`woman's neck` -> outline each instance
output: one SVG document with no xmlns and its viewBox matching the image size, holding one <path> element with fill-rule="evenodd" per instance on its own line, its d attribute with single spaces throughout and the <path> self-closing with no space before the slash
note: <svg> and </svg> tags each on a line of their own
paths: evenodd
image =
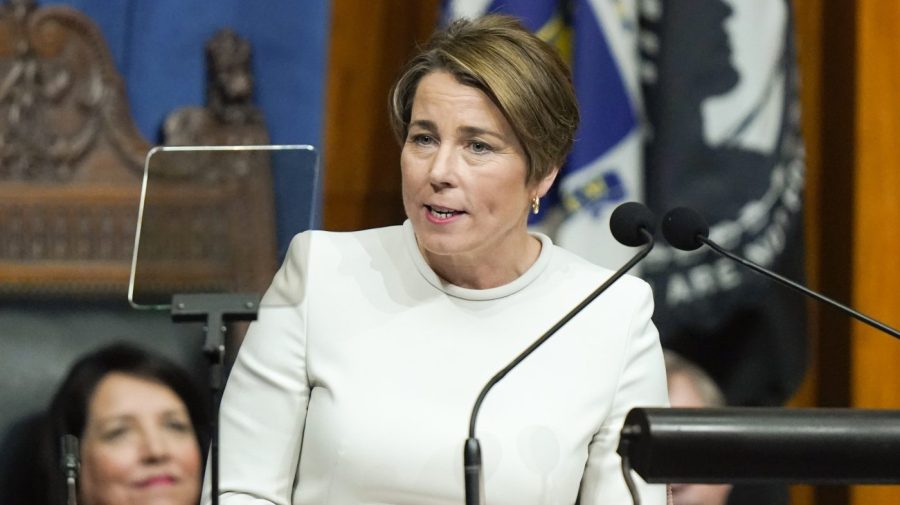
<svg viewBox="0 0 900 505">
<path fill-rule="evenodd" d="M 482 255 L 435 255 L 419 248 L 425 260 L 440 278 L 456 286 L 469 289 L 489 289 L 508 284 L 521 276 L 536 262 L 541 252 L 542 244 L 540 240 L 533 236 L 526 234 L 522 242 L 507 248 L 509 254 L 492 254 L 489 258 Z"/>
</svg>

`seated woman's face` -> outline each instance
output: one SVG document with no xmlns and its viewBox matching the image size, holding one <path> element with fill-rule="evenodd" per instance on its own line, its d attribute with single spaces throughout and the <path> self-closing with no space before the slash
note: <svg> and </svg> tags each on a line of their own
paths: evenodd
<svg viewBox="0 0 900 505">
<path fill-rule="evenodd" d="M 89 403 L 87 420 L 81 443 L 80 504 L 85 505 L 143 504 L 167 505 L 195 505 L 199 495 L 201 459 L 196 437 L 186 406 L 172 390 L 163 384 L 121 373 L 111 373 L 100 381 Z"/>
</svg>

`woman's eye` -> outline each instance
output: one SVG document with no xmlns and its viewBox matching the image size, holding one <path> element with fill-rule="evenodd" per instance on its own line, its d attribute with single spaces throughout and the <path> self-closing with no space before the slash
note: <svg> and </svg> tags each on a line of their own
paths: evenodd
<svg viewBox="0 0 900 505">
<path fill-rule="evenodd" d="M 419 134 L 412 137 L 412 141 L 416 144 L 426 146 L 434 144 L 434 139 L 431 135 Z"/>
<path fill-rule="evenodd" d="M 470 144 L 470 148 L 474 153 L 479 154 L 489 152 L 491 151 L 491 146 L 483 142 L 474 141 Z"/>
<path fill-rule="evenodd" d="M 101 439 L 105 440 L 110 441 L 122 438 L 127 432 L 127 427 L 115 427 L 103 431 L 101 435 Z"/>
<path fill-rule="evenodd" d="M 191 427 L 190 423 L 183 422 L 179 421 L 171 421 L 166 425 L 170 430 L 183 433 L 192 431 L 192 427 Z"/>
</svg>

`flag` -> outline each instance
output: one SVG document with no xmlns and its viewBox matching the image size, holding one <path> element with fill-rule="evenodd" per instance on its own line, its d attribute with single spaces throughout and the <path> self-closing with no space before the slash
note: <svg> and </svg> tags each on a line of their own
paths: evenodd
<svg viewBox="0 0 900 505">
<path fill-rule="evenodd" d="M 642 149 L 639 117 L 640 87 L 637 53 L 637 14 L 634 2 L 601 0 L 456 0 L 445 4 L 445 21 L 461 17 L 476 17 L 489 12 L 509 14 L 521 19 L 526 27 L 557 47 L 571 65 L 575 89 L 581 112 L 581 121 L 570 157 L 558 176 L 554 186 L 544 200 L 540 214 L 531 218 L 530 228 L 549 234 L 556 243 L 600 265 L 618 269 L 633 253 L 630 249 L 617 243 L 609 233 L 609 214 L 621 202 L 642 200 Z"/>
<path fill-rule="evenodd" d="M 673 207 L 684 205 L 697 209 L 710 220 L 712 238 L 731 250 L 797 281 L 803 279 L 802 204 L 804 170 L 790 4 L 787 0 L 696 0 L 688 2 L 653 0 L 460 0 L 445 2 L 445 21 L 461 16 L 475 17 L 491 11 L 520 16 L 527 28 L 557 45 L 570 63 L 582 115 L 573 150 L 548 199 L 552 206 L 531 222 L 533 228 L 547 232 L 560 245 L 596 263 L 615 269 L 634 252 L 613 243 L 608 230 L 609 211 L 622 201 L 643 200 L 660 216 Z M 642 265 L 641 275 L 653 285 L 656 304 L 654 317 L 664 344 L 700 364 L 720 383 L 731 405 L 779 405 L 789 398 L 803 377 L 806 359 L 805 300 L 711 252 L 681 253 L 661 242 Z"/>
<path fill-rule="evenodd" d="M 643 2 L 641 13 L 641 73 L 649 136 L 645 153 L 647 204 L 659 214 L 677 206 L 689 206 L 701 212 L 711 224 L 710 238 L 734 252 L 796 281 L 803 280 L 802 195 L 804 180 L 803 146 L 800 134 L 798 84 L 788 0 L 697 0 L 690 2 Z M 730 404 L 741 405 L 780 405 L 790 397 L 804 376 L 806 359 L 805 302 L 804 298 L 705 248 L 686 254 L 660 243 L 643 264 L 643 274 L 654 287 L 656 303 L 655 321 L 665 346 L 684 354 L 705 368 L 721 385 Z"/>
</svg>

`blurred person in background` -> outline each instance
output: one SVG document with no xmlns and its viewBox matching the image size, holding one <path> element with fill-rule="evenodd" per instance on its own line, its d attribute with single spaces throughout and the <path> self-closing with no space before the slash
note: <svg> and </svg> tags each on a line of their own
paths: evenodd
<svg viewBox="0 0 900 505">
<path fill-rule="evenodd" d="M 676 353 L 665 349 L 664 354 L 670 403 L 673 408 L 698 408 L 725 407 L 725 399 L 720 389 L 709 375 L 697 365 Z M 725 505 L 732 487 L 730 484 L 688 484 L 672 483 L 671 488 L 674 505 Z"/>
<path fill-rule="evenodd" d="M 208 423 L 207 408 L 192 379 L 186 371 L 166 358 L 127 344 L 113 344 L 85 356 L 75 363 L 57 391 L 43 423 L 34 485 L 41 486 L 31 492 L 38 497 L 38 505 L 62 505 L 67 503 L 67 484 L 61 464 L 61 438 L 68 433 L 79 438 L 80 466 L 77 483 L 77 501 L 79 505 L 121 505 L 126 504 L 195 505 L 199 497 L 202 472 L 202 452 L 206 443 L 203 433 Z"/>
</svg>

